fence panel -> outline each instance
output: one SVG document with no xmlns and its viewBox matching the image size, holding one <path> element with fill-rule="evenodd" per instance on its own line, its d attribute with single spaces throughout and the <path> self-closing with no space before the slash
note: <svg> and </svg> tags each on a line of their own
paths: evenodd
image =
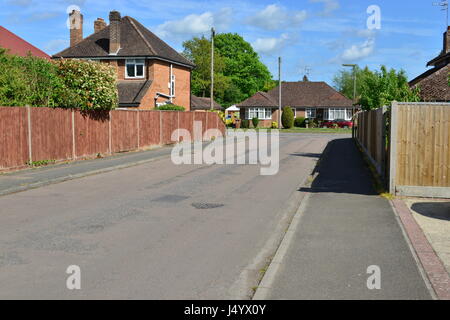
<svg viewBox="0 0 450 320">
<path fill-rule="evenodd" d="M 98 154 L 106 154 L 111 152 L 109 149 L 109 112 L 100 112 L 82 113 L 75 111 L 73 112 L 75 128 L 74 132 L 75 134 L 75 154 L 77 158 L 87 157 L 91 157 Z"/>
<path fill-rule="evenodd" d="M 160 129 L 161 120 L 160 122 L 161 112 L 157 111 L 139 111 L 140 120 L 139 118 L 140 143 L 140 147 L 143 148 L 161 144 L 161 127 Z"/>
<path fill-rule="evenodd" d="M 111 112 L 111 131 L 112 151 L 113 153 L 120 152 L 124 152 L 134 150 L 138 148 L 138 111 L 115 110 Z"/>
<path fill-rule="evenodd" d="M 26 107 L 0 107 L 0 170 L 25 166 L 29 158 L 28 131 L 28 112 Z"/>
<path fill-rule="evenodd" d="M 71 110 L 62 109 L 40 108 L 30 108 L 31 112 L 31 125 L 32 157 L 32 161 L 56 160 L 55 161 L 70 159 L 73 158 L 72 120 L 72 114 Z"/>
<path fill-rule="evenodd" d="M 390 188 L 392 193 L 408 196 L 443 197 L 450 197 L 450 152 L 449 148 L 450 136 L 450 104 L 446 103 L 394 103 L 392 107 L 392 120 L 391 139 L 392 143 L 391 158 Z"/>
<path fill-rule="evenodd" d="M 172 138 L 172 134 L 178 127 L 178 123 L 179 113 L 181 112 L 167 111 L 161 111 L 162 119 L 162 130 L 163 128 L 162 137 L 162 144 L 172 144 L 178 142 L 178 137 L 176 137 L 173 141 Z"/>
</svg>

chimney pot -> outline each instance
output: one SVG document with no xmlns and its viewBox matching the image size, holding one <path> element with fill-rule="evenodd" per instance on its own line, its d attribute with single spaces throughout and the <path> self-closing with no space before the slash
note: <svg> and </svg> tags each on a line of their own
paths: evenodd
<svg viewBox="0 0 450 320">
<path fill-rule="evenodd" d="M 74 10 L 69 14 L 70 34 L 70 47 L 74 46 L 83 40 L 83 16 L 80 11 L 76 10 Z"/>
<path fill-rule="evenodd" d="M 94 23 L 94 33 L 96 33 L 104 29 L 107 25 L 103 18 L 97 18 L 96 22 L 95 20 Z"/>
<path fill-rule="evenodd" d="M 117 54 L 120 49 L 121 21 L 121 16 L 119 12 L 117 11 L 111 11 L 109 15 L 110 25 L 110 40 L 109 55 L 113 55 Z"/>
</svg>

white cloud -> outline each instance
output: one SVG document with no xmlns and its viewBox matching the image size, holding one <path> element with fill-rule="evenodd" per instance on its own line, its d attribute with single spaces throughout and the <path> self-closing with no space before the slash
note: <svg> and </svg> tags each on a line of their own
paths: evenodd
<svg viewBox="0 0 450 320">
<path fill-rule="evenodd" d="M 263 54 L 271 54 L 279 51 L 284 48 L 290 39 L 288 35 L 286 34 L 282 34 L 280 38 L 259 38 L 251 44 L 255 51 L 256 51 Z"/>
<path fill-rule="evenodd" d="M 317 3 L 322 3 L 324 4 L 324 8 L 322 12 L 319 14 L 324 15 L 329 15 L 334 11 L 340 8 L 340 5 L 338 1 L 336 0 L 310 0 L 310 2 Z"/>
<path fill-rule="evenodd" d="M 375 39 L 373 38 L 368 38 L 364 43 L 351 45 L 351 47 L 347 49 L 341 54 L 340 59 L 345 62 L 350 62 L 360 60 L 369 56 L 374 52 L 375 48 Z"/>
<path fill-rule="evenodd" d="M 254 26 L 267 30 L 276 30 L 287 27 L 292 26 L 297 26 L 307 18 L 307 14 L 306 10 L 290 12 L 284 8 L 279 6 L 275 4 L 271 4 L 251 17 L 247 18 L 247 23 Z"/>
<path fill-rule="evenodd" d="M 160 25 L 156 28 L 156 32 L 159 36 L 164 37 L 174 36 L 197 35 L 208 33 L 212 27 L 215 27 L 219 32 L 227 28 L 230 22 L 233 13 L 231 8 L 224 8 L 219 11 L 214 13 L 212 12 L 206 12 L 202 14 L 192 14 L 187 16 L 180 20 L 168 21 Z"/>
<path fill-rule="evenodd" d="M 51 54 L 56 53 L 68 47 L 69 46 L 69 42 L 68 40 L 60 39 L 55 39 L 57 40 L 52 40 L 47 43 L 44 47 L 44 51 Z"/>
</svg>

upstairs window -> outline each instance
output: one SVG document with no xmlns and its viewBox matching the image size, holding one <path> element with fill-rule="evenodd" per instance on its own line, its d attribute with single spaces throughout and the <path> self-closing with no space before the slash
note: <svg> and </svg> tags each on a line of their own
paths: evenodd
<svg viewBox="0 0 450 320">
<path fill-rule="evenodd" d="M 145 60 L 143 59 L 127 59 L 126 62 L 126 78 L 144 78 L 145 76 Z"/>
</svg>

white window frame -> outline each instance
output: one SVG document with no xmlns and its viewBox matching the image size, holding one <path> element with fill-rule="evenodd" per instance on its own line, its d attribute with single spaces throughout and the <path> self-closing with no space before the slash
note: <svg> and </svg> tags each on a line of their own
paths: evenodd
<svg viewBox="0 0 450 320">
<path fill-rule="evenodd" d="M 348 121 L 352 120 L 352 116 L 349 117 L 349 115 L 352 115 L 352 109 L 346 108 L 328 108 L 330 109 L 325 109 L 324 116 L 324 120 L 333 121 L 339 119 L 343 119 L 347 121 Z"/>
<path fill-rule="evenodd" d="M 258 118 L 260 120 L 271 120 L 272 118 L 272 108 L 262 107 L 253 107 L 249 108 L 246 108 L 245 115 L 247 120 L 250 120 L 254 118 Z"/>
<path fill-rule="evenodd" d="M 176 89 L 175 91 L 176 85 L 176 79 L 175 75 L 172 75 L 172 78 L 170 84 L 170 88 L 171 92 L 170 93 L 171 97 L 175 97 L 176 93 Z"/>
<path fill-rule="evenodd" d="M 145 59 L 126 59 L 125 64 L 125 77 L 128 79 L 144 79 L 146 76 L 145 63 Z M 134 68 L 135 76 L 130 76 L 128 73 L 128 65 L 133 65 L 134 63 Z M 143 68 L 143 75 L 141 76 L 136 76 L 137 72 L 137 66 L 142 66 Z"/>
<path fill-rule="evenodd" d="M 306 118 L 309 119 L 315 119 L 317 116 L 317 109 L 315 108 L 306 108 L 305 113 Z"/>
</svg>

